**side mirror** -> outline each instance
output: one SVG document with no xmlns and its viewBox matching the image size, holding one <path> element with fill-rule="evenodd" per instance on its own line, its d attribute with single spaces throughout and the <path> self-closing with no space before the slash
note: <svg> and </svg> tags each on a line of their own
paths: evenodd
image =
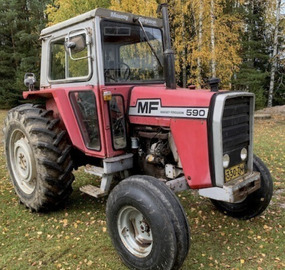
<svg viewBox="0 0 285 270">
<path fill-rule="evenodd" d="M 24 77 L 24 82 L 25 86 L 29 88 L 29 92 L 30 91 L 34 90 L 34 85 L 36 82 L 36 78 L 34 73 L 26 73 Z"/>
<path fill-rule="evenodd" d="M 74 42 L 68 41 L 70 42 L 66 42 L 66 46 L 68 49 L 72 49 L 76 48 L 76 43 Z"/>
<path fill-rule="evenodd" d="M 79 60 L 87 58 L 87 46 L 86 35 L 84 34 L 80 34 L 80 35 L 69 37 L 68 38 L 66 41 L 65 45 L 67 50 L 68 50 L 69 55 L 72 60 Z M 86 49 L 86 56 L 78 53 L 85 51 Z M 77 56 L 79 54 L 80 57 Z M 76 55 L 77 57 L 75 57 Z"/>
</svg>

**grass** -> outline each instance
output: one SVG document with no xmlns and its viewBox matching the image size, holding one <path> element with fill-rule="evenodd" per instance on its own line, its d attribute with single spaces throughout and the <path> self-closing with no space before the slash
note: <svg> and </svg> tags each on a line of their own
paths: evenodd
<svg viewBox="0 0 285 270">
<path fill-rule="evenodd" d="M 32 213 L 19 203 L 8 178 L 4 155 L 0 155 L 0 269 L 117 269 L 115 270 L 126 269 L 116 253 L 112 245 L 106 229 L 105 214 L 106 199 L 99 200 L 80 193 L 79 187 L 85 183 L 93 181 L 92 177 L 83 173 L 83 169 L 76 172 L 76 180 L 73 185 L 74 191 L 67 203 L 65 208 L 58 211 L 44 214 Z M 227 217 L 216 211 L 209 200 L 200 197 L 194 192 L 184 192 L 179 195 L 180 200 L 186 211 L 191 229 L 191 249 L 182 269 L 285 269 L 285 169 L 285 117 L 275 117 L 271 120 L 260 120 L 255 123 L 255 152 L 268 166 L 274 179 L 274 196 L 269 208 L 259 217 L 246 222 Z M 2 123 L 7 111 L 0 111 L 0 122 Z M 1 142 L 0 151 L 3 152 L 3 146 Z"/>
</svg>

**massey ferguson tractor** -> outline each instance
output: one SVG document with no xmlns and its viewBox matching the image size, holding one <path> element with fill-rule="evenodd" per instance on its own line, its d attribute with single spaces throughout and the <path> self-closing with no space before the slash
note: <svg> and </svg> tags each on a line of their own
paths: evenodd
<svg viewBox="0 0 285 270">
<path fill-rule="evenodd" d="M 106 210 L 108 230 L 114 246 L 124 263 L 131 269 L 180 269 L 187 255 L 190 243 L 190 233 L 186 215 L 174 192 L 196 188 L 200 195 L 209 198 L 219 211 L 227 215 L 241 219 L 250 219 L 260 214 L 267 208 L 272 196 L 273 185 L 269 171 L 260 159 L 253 154 L 254 95 L 247 92 L 218 91 L 218 80 L 210 80 L 211 90 L 182 89 L 175 86 L 174 56 L 171 45 L 167 6 L 163 3 L 158 10 L 162 13 L 162 19 L 151 18 L 99 8 L 45 29 L 41 32 L 42 50 L 40 90 L 34 90 L 35 78 L 33 74 L 26 74 L 25 83 L 30 89 L 22 94 L 27 100 L 38 100 L 40 105 L 24 104 L 9 111 L 4 126 L 5 148 L 8 168 L 14 188 L 22 203 L 33 211 L 44 211 L 52 209 L 65 201 L 72 191 L 73 170 L 84 165 L 87 172 L 101 178 L 100 186 L 87 185 L 80 188 L 81 191 L 97 198 L 109 194 Z"/>
</svg>

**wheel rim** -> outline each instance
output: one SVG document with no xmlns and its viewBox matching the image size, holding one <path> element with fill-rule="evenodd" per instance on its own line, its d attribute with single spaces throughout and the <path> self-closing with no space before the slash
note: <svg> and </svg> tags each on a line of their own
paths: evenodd
<svg viewBox="0 0 285 270">
<path fill-rule="evenodd" d="M 35 161 L 33 157 L 33 153 L 29 142 L 23 132 L 19 130 L 15 130 L 11 136 L 9 147 L 10 162 L 15 180 L 18 186 L 23 192 L 27 194 L 31 194 L 35 190 L 36 184 L 36 166 Z"/>
<path fill-rule="evenodd" d="M 118 216 L 118 220 L 117 224 L 120 237 L 124 245 L 128 250 L 130 252 L 134 255 L 138 257 L 143 258 L 149 255 L 152 249 L 153 239 L 151 229 L 148 222 L 140 211 L 135 208 L 131 206 L 126 206 L 121 209 Z"/>
</svg>

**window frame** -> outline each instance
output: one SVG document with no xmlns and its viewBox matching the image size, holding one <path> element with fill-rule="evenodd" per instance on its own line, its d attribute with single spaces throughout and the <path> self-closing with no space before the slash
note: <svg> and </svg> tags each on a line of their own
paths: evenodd
<svg viewBox="0 0 285 270">
<path fill-rule="evenodd" d="M 59 79 L 55 80 L 51 78 L 51 65 L 52 67 L 51 58 L 51 44 L 59 40 L 64 40 L 65 43 L 69 38 L 70 38 L 84 34 L 87 41 L 88 37 L 91 42 L 92 38 L 91 33 L 90 28 L 84 28 L 86 29 L 81 28 L 76 30 L 70 31 L 66 33 L 63 35 L 50 39 L 48 43 L 48 57 L 47 66 L 48 64 L 47 72 L 48 70 L 47 78 L 48 82 L 52 84 L 56 84 L 72 82 L 80 82 L 89 81 L 91 78 L 93 74 L 92 57 L 92 42 L 87 43 L 87 56 L 86 58 L 88 62 L 88 73 L 86 76 L 74 77 L 67 77 L 67 70 L 70 66 L 68 65 L 70 61 L 74 61 L 76 60 L 72 60 L 68 52 L 65 47 L 65 68 L 64 66 L 65 72 L 65 78 L 63 79 Z"/>
<path fill-rule="evenodd" d="M 165 67 L 163 67 L 163 78 L 159 79 L 146 80 L 134 81 L 130 81 L 110 82 L 106 82 L 104 74 L 105 65 L 104 56 L 104 43 L 102 29 L 102 25 L 105 21 L 110 22 L 125 24 L 134 25 L 134 24 L 128 22 L 124 22 L 115 20 L 111 20 L 108 18 L 102 18 L 100 21 L 99 27 L 100 33 L 101 49 L 102 59 L 102 70 L 104 85 L 111 85 L 109 86 L 116 85 L 139 85 L 158 84 L 163 84 L 165 83 L 164 70 Z M 162 51 L 164 52 L 163 30 L 162 28 L 153 26 L 144 26 L 147 27 L 157 29 L 161 32 L 162 42 Z"/>
</svg>

